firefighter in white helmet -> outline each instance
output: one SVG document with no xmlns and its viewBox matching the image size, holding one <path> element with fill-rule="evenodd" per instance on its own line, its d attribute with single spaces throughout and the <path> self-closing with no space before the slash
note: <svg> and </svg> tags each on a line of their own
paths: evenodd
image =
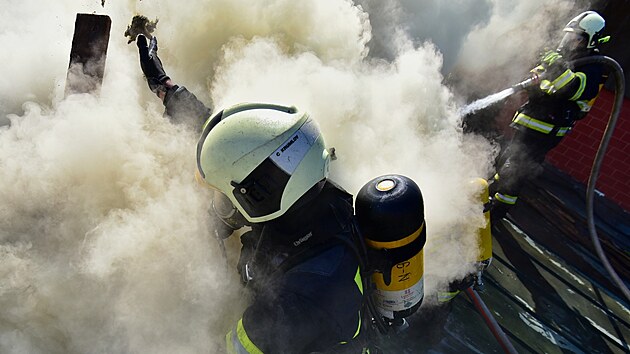
<svg viewBox="0 0 630 354">
<path fill-rule="evenodd" d="M 253 301 L 226 337 L 226 352 L 231 353 L 300 353 L 323 352 L 336 348 L 361 350 L 362 346 L 357 339 L 361 326 L 361 312 L 363 288 L 357 255 L 352 251 L 353 197 L 329 180 L 329 166 L 333 151 L 327 149 L 318 125 L 309 114 L 293 106 L 249 103 L 229 107 L 209 117 L 211 111 L 183 87 L 175 85 L 166 74 L 158 57 L 155 36 L 150 43 L 141 35 L 137 38 L 142 69 L 151 89 L 163 100 L 169 118 L 196 127 L 203 125 L 197 148 L 197 179 L 215 190 L 212 214 L 220 237 L 227 237 L 245 225 L 252 228 L 241 236 L 242 248 L 237 268 L 245 284 L 255 295 Z"/>
<path fill-rule="evenodd" d="M 563 29 L 565 33 L 557 49 L 544 54 L 539 65 L 530 71 L 541 78 L 539 85 L 534 85 L 527 88 L 529 99 L 516 113 L 511 124 L 514 134 L 512 139 L 499 157 L 497 163 L 497 173 L 490 187 L 491 195 L 491 220 L 497 220 L 505 215 L 508 209 L 516 203 L 521 189 L 526 180 L 536 177 L 541 171 L 540 165 L 549 151 L 559 144 L 563 137 L 569 133 L 578 120 L 582 119 L 587 115 L 607 77 L 602 64 L 596 63 L 573 67 L 568 66 L 572 60 L 598 54 L 598 46 L 608 41 L 610 36 L 603 37 L 605 21 L 599 14 L 593 11 L 586 11 L 573 18 Z"/>
</svg>

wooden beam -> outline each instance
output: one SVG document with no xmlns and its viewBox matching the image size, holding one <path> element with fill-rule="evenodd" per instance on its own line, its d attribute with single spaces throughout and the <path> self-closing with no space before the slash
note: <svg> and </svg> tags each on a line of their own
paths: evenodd
<svg viewBox="0 0 630 354">
<path fill-rule="evenodd" d="M 111 26 L 111 19 L 107 15 L 85 14 L 77 14 L 68 70 L 65 92 L 66 96 L 70 94 L 79 93 L 90 93 L 94 92 L 98 93 L 102 84 L 105 68 L 105 64 Z"/>
</svg>

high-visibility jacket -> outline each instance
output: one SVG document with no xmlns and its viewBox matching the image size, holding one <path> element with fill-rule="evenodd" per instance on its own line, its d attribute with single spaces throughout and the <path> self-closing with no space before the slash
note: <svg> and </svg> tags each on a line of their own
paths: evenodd
<svg viewBox="0 0 630 354">
<path fill-rule="evenodd" d="M 252 232 L 244 235 L 240 271 L 254 292 L 254 300 L 226 337 L 227 353 L 299 353 L 324 352 L 344 342 L 349 342 L 359 334 L 363 287 L 359 270 L 357 256 L 340 238 L 351 239 L 350 223 L 353 216 L 351 196 L 327 181 L 322 190 L 313 200 L 287 212 L 284 216 L 261 225 L 255 225 Z"/>
<path fill-rule="evenodd" d="M 520 130 L 539 133 L 551 136 L 562 137 L 570 131 L 577 121 L 585 117 L 593 105 L 597 96 L 607 77 L 604 72 L 604 67 L 600 64 L 588 64 L 572 69 L 568 68 L 551 73 L 543 77 L 538 87 L 530 92 L 530 99 L 515 114 L 511 126 Z M 539 74 L 544 71 L 544 67 L 538 66 L 531 71 Z"/>
</svg>

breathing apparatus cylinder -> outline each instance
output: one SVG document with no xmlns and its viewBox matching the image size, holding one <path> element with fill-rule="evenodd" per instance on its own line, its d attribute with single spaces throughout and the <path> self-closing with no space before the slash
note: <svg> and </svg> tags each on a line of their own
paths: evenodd
<svg viewBox="0 0 630 354">
<path fill-rule="evenodd" d="M 484 283 L 482 279 L 483 272 L 487 269 L 492 260 L 492 240 L 489 207 L 484 212 L 484 226 L 477 229 L 475 235 L 476 257 L 462 259 L 462 264 L 471 264 L 474 268 L 473 272 L 467 274 L 462 278 L 455 279 L 448 284 L 447 288 L 438 291 L 437 298 L 440 303 L 446 303 L 452 301 L 460 292 L 465 290 L 472 286 L 479 290 L 484 289 Z M 477 191 L 476 195 L 481 205 L 486 206 L 489 204 L 489 189 L 488 183 L 485 179 L 477 178 L 469 182 L 475 186 Z"/>
<path fill-rule="evenodd" d="M 369 262 L 375 270 L 372 279 L 376 287 L 373 293 L 373 299 L 379 313 L 393 323 L 401 320 L 417 311 L 424 297 L 424 273 L 423 250 L 426 240 L 423 197 L 417 184 L 407 177 L 393 174 L 376 177 L 365 184 L 358 193 L 355 204 L 357 222 L 368 248 Z"/>
<path fill-rule="evenodd" d="M 482 269 L 481 270 L 485 269 L 490 263 L 492 259 L 492 239 L 490 221 L 490 211 L 488 210 L 484 212 L 485 222 L 485 226 L 478 230 L 478 240 L 479 254 L 476 261 L 481 265 Z M 489 203 L 489 192 L 488 183 L 485 179 L 480 178 L 473 180 L 473 183 L 478 185 L 480 189 L 478 196 L 483 206 Z"/>
</svg>

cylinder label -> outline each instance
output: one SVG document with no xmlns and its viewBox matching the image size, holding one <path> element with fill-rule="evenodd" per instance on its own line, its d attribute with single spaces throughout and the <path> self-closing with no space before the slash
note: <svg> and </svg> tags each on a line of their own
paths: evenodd
<svg viewBox="0 0 630 354">
<path fill-rule="evenodd" d="M 387 290 L 377 289 L 373 292 L 376 301 L 376 305 L 381 313 L 386 317 L 393 318 L 393 313 L 407 310 L 415 305 L 423 299 L 424 291 L 423 277 L 416 284 L 404 290 L 395 290 L 391 291 Z"/>
<path fill-rule="evenodd" d="M 372 278 L 378 289 L 393 291 L 406 289 L 417 283 L 423 276 L 423 270 L 424 266 L 423 257 L 423 250 L 409 259 L 405 261 L 398 263 L 391 268 L 391 280 L 390 284 L 386 284 L 382 273 L 375 273 Z"/>
</svg>

